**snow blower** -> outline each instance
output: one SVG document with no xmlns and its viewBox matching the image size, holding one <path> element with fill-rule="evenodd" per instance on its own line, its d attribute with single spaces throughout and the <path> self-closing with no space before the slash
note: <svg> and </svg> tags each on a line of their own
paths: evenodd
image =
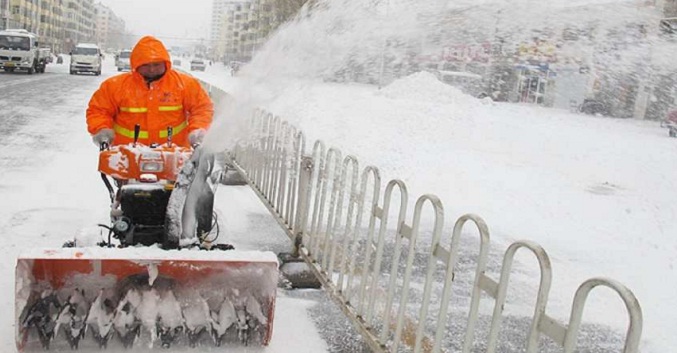
<svg viewBox="0 0 677 353">
<path fill-rule="evenodd" d="M 111 199 L 110 225 L 101 225 L 105 234 L 95 246 L 78 238 L 57 249 L 35 249 L 21 254 L 16 264 L 16 344 L 19 352 L 81 349 L 88 351 L 114 346 L 124 348 L 161 346 L 165 348 L 176 346 L 219 346 L 232 343 L 267 345 L 271 337 L 278 272 L 277 256 L 271 252 L 237 251 L 230 245 L 216 242 L 219 231 L 213 210 L 214 191 L 222 176 L 214 165 L 215 158 L 199 148 L 183 148 L 172 143 L 169 128 L 167 144 L 146 146 L 137 142 L 140 128 L 136 126 L 134 143 L 117 146 L 101 145 L 99 169 Z"/>
</svg>

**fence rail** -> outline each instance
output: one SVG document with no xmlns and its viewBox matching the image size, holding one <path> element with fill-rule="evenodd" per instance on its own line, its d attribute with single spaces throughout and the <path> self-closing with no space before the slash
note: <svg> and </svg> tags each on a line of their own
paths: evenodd
<svg viewBox="0 0 677 353">
<path fill-rule="evenodd" d="M 487 275 L 490 241 L 489 227 L 480 216 L 467 213 L 455 221 L 450 242 L 443 242 L 444 212 L 442 201 L 433 194 L 418 197 L 412 214 L 408 211 L 409 197 L 406 184 L 400 180 L 390 180 L 383 189 L 379 169 L 373 165 L 361 168 L 356 157 L 342 154 L 336 147 L 327 149 L 323 141 L 315 141 L 311 153 L 307 154 L 304 133 L 275 115 L 258 109 L 252 116 L 248 137 L 235 147 L 233 164 L 246 179 L 294 243 L 294 252 L 304 259 L 374 352 L 397 352 L 403 349 L 415 352 L 438 352 L 450 350 L 443 345 L 449 332 L 450 304 L 453 293 L 461 240 L 469 223 L 477 229 L 478 252 L 473 256 L 475 267 L 462 341 L 454 345 L 464 352 L 474 350 L 481 301 L 492 300 L 493 306 L 485 352 L 496 353 L 514 256 L 519 249 L 528 249 L 539 262 L 540 281 L 525 343 L 526 352 L 537 352 L 542 336 L 548 337 L 567 353 L 575 351 L 584 308 L 589 292 L 597 286 L 605 286 L 615 291 L 626 305 L 629 318 L 623 353 L 637 353 L 642 329 L 642 312 L 636 297 L 629 289 L 612 279 L 593 278 L 580 285 L 574 297 L 569 322 L 565 325 L 548 315 L 546 310 L 552 277 L 551 265 L 547 252 L 539 245 L 530 241 L 518 241 L 510 245 L 504 254 L 498 281 Z M 424 211 L 430 209 L 431 224 L 421 222 Z"/>
</svg>

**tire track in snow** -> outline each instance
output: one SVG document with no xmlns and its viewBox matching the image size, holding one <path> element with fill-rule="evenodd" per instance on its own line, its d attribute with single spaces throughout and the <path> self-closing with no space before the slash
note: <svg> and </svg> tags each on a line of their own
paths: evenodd
<svg viewBox="0 0 677 353">
<path fill-rule="evenodd" d="M 4 122 L 0 126 L 0 136 L 5 136 L 0 141 L 0 149 L 8 152 L 0 153 L 0 167 L 7 172 L 16 169 L 23 170 L 30 167 L 30 163 L 41 163 L 49 158 L 49 154 L 61 149 L 59 141 L 72 132 L 63 131 L 64 127 L 60 122 L 61 119 L 70 118 L 70 115 L 82 115 L 84 120 L 84 111 L 90 94 L 97 88 L 102 79 L 98 78 L 93 80 L 88 77 L 72 76 L 61 74 L 54 74 L 36 79 L 18 79 L 8 83 L 15 87 L 10 95 L 3 96 L 0 100 L 0 120 Z M 21 85 L 28 83 L 37 83 L 34 85 Z M 79 105 L 82 109 L 73 109 Z M 50 146 L 49 150 L 44 146 Z"/>
</svg>

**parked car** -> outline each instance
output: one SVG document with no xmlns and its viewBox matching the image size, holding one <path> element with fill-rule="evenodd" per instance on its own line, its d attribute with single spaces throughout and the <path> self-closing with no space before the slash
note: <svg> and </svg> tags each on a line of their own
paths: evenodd
<svg viewBox="0 0 677 353">
<path fill-rule="evenodd" d="M 190 70 L 193 71 L 205 71 L 206 67 L 204 60 L 200 59 L 192 59 L 190 63 Z"/>
</svg>

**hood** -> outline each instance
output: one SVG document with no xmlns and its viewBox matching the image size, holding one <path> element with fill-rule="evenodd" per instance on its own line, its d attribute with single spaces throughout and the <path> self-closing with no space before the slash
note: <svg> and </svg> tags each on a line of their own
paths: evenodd
<svg viewBox="0 0 677 353">
<path fill-rule="evenodd" d="M 93 64 L 98 62 L 100 58 L 99 56 L 88 55 L 78 54 L 74 54 L 72 55 L 71 56 L 71 61 L 73 62 L 77 62 Z"/>
<path fill-rule="evenodd" d="M 153 62 L 159 62 L 164 61 L 168 72 L 171 68 L 171 63 L 169 54 L 162 42 L 151 36 L 145 36 L 136 44 L 132 50 L 130 57 L 130 60 L 132 71 L 136 71 L 137 68 L 142 65 Z"/>
</svg>

